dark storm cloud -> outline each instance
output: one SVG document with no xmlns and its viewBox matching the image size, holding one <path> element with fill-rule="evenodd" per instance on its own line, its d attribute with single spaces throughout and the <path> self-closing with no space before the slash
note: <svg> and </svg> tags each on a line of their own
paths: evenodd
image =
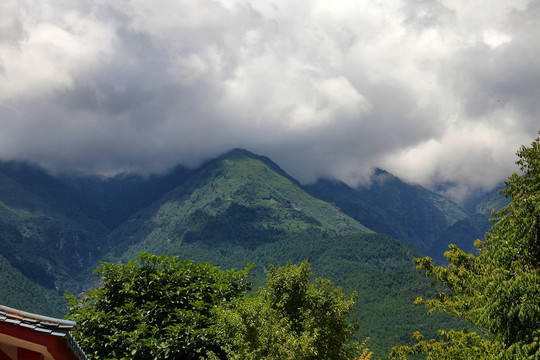
<svg viewBox="0 0 540 360">
<path fill-rule="evenodd" d="M 490 188 L 513 171 L 514 154 L 520 144 L 527 143 L 536 136 L 540 72 L 538 34 L 539 1 L 497 1 L 457 2 L 422 0 L 399 2 L 302 1 L 250 2 L 240 0 L 162 1 L 51 1 L 30 7 L 22 2 L 11 0 L 2 3 L 0 11 L 0 158 L 31 159 L 53 170 L 76 170 L 105 173 L 124 171 L 160 172 L 178 163 L 193 166 L 231 148 L 242 147 L 267 155 L 298 179 L 308 182 L 320 176 L 333 176 L 354 184 L 364 181 L 374 167 L 383 167 L 401 177 L 430 186 L 439 182 L 456 184 L 448 192 L 458 200 L 472 188 Z"/>
</svg>

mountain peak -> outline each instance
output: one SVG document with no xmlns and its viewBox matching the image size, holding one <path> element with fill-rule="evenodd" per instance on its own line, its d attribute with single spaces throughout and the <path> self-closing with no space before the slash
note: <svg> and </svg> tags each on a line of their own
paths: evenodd
<svg viewBox="0 0 540 360">
<path fill-rule="evenodd" d="M 334 206 L 310 195 L 293 182 L 279 167 L 269 160 L 243 149 L 234 149 L 197 170 L 182 184 L 167 194 L 148 209 L 135 215 L 111 236 L 125 245 L 130 243 L 139 251 L 179 252 L 181 247 L 194 242 L 200 242 L 239 244 L 248 247 L 285 238 L 293 239 L 301 234 L 313 232 L 320 233 L 330 232 L 343 234 L 358 233 L 370 233 L 372 232 Z"/>
<path fill-rule="evenodd" d="M 242 148 L 235 148 L 223 154 L 213 161 L 218 161 L 226 159 L 233 161 L 245 159 L 252 159 L 259 160 L 271 169 L 280 175 L 286 178 L 297 186 L 301 186 L 300 182 L 291 176 L 278 165 L 269 158 L 265 156 L 254 153 L 246 149 Z"/>
</svg>

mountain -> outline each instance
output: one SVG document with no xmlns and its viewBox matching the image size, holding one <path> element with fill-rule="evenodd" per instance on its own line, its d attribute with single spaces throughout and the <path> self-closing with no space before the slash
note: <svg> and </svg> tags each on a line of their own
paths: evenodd
<svg viewBox="0 0 540 360">
<path fill-rule="evenodd" d="M 226 246 L 237 245 L 247 248 L 253 248 L 263 243 L 293 238 L 300 234 L 334 232 L 342 234 L 353 233 L 371 233 L 372 231 L 346 215 L 338 208 L 312 196 L 301 189 L 299 185 L 268 159 L 256 156 L 244 150 L 236 149 L 219 158 L 209 162 L 194 172 L 182 183 L 150 206 L 133 215 L 110 234 L 109 241 L 113 257 L 119 256 L 129 248 L 132 255 L 136 251 L 169 252 L 198 241 L 214 245 L 225 243 Z"/>
<path fill-rule="evenodd" d="M 505 206 L 509 204 L 510 200 L 503 195 L 500 191 L 504 188 L 504 184 L 500 184 L 493 190 L 483 194 L 478 200 L 470 205 L 474 208 L 470 213 L 484 215 L 490 217 L 493 210 L 499 210 Z"/>
<path fill-rule="evenodd" d="M 493 224 L 490 220 L 493 218 L 492 213 L 493 210 L 499 210 L 509 203 L 509 199 L 505 198 L 500 192 L 504 185 L 501 185 L 495 189 L 477 196 L 474 200 L 468 203 L 468 208 L 471 214 L 465 218 L 458 221 L 447 228 L 440 234 L 437 241 L 441 244 L 448 244 L 453 243 L 466 252 L 471 253 L 475 253 L 474 241 L 477 239 L 484 240 L 486 232 L 490 229 Z"/>
<path fill-rule="evenodd" d="M 429 280 L 415 270 L 411 259 L 422 255 L 413 248 L 389 236 L 375 233 L 345 214 L 340 209 L 305 192 L 297 181 L 291 178 L 267 158 L 254 155 L 244 150 L 234 150 L 192 172 L 183 182 L 150 205 L 134 214 L 125 222 L 112 231 L 108 238 L 109 252 L 106 257 L 109 261 L 126 261 L 134 259 L 136 252 L 143 251 L 160 254 L 178 255 L 182 258 L 209 262 L 223 268 L 242 268 L 249 262 L 255 265 L 255 285 L 261 285 L 267 268 L 270 264 L 283 265 L 288 261 L 299 262 L 308 258 L 315 276 L 327 277 L 350 292 L 356 291 L 359 295 L 357 316 L 361 318 L 362 328 L 358 335 L 372 338 L 370 346 L 382 357 L 393 344 L 408 342 L 413 331 L 419 328 L 432 333 L 439 327 L 450 322 L 445 316 L 427 317 L 424 309 L 412 307 L 412 303 L 418 294 L 432 291 Z"/>
<path fill-rule="evenodd" d="M 315 183 L 302 187 L 308 192 L 314 196 L 334 204 L 341 208 L 345 213 L 376 232 L 388 234 L 407 243 L 427 255 L 438 258 L 446 249 L 446 244 L 441 244 L 439 240 L 440 234 L 450 226 L 467 217 L 466 213 L 451 201 L 421 186 L 409 184 L 383 170 L 377 169 L 373 175 L 369 185 L 352 188 L 340 181 L 327 179 L 320 179 Z"/>
<path fill-rule="evenodd" d="M 224 268 L 243 268 L 248 263 L 255 264 L 254 286 L 262 285 L 269 264 L 282 265 L 288 261 L 299 262 L 308 258 L 315 276 L 327 277 L 347 291 L 359 293 L 357 316 L 361 322 L 360 338 L 371 337 L 370 347 L 382 357 L 392 345 L 406 343 L 413 331 L 418 329 L 427 334 L 441 327 L 451 327 L 453 323 L 445 316 L 426 316 L 424 309 L 412 307 L 412 302 L 418 295 L 432 292 L 429 280 L 415 270 L 411 258 L 423 255 L 416 248 L 381 232 L 385 232 L 395 237 L 407 235 L 413 245 L 424 246 L 422 238 L 468 218 L 454 204 L 425 189 L 407 184 L 385 172 L 377 171 L 372 187 L 353 189 L 338 181 L 322 180 L 313 186 L 303 186 L 269 159 L 240 149 L 236 149 L 193 170 L 177 167 L 167 174 L 144 177 L 126 173 L 112 178 L 74 176 L 52 177 L 39 168 L 23 163 L 1 163 L 0 171 L 0 267 L 6 286 L 0 289 L 0 302 L 31 311 L 41 312 L 61 306 L 61 294 L 66 290 L 72 293 L 93 285 L 90 275 L 99 260 L 115 262 L 133 260 L 137 251 L 174 255 L 197 261 L 206 261 Z M 19 285 L 20 296 L 12 297 Z"/>
</svg>

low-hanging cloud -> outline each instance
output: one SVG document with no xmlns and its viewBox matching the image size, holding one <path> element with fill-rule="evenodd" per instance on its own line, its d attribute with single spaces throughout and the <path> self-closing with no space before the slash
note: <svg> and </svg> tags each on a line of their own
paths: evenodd
<svg viewBox="0 0 540 360">
<path fill-rule="evenodd" d="M 540 1 L 445 1 L 441 0 L 387 1 L 314 1 L 177 0 L 105 2 L 96 0 L 50 1 L 34 4 L 16 0 L 4 0 L 0 6 L 0 159 L 30 159 L 53 171 L 73 170 L 109 174 L 124 171 L 159 172 L 180 163 L 192 167 L 231 148 L 242 147 L 269 156 L 293 176 L 306 183 L 322 176 L 333 176 L 354 185 L 365 181 L 374 167 L 382 167 L 400 177 L 429 186 L 449 183 L 448 194 L 459 200 L 474 188 L 489 189 L 514 171 L 515 151 L 536 136 L 540 106 L 540 42 Z"/>
</svg>

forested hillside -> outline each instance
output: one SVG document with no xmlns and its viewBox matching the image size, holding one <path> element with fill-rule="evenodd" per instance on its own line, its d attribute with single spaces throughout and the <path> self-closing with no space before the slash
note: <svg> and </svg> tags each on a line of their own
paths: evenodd
<svg viewBox="0 0 540 360">
<path fill-rule="evenodd" d="M 100 222 L 94 219 L 84 203 L 78 201 L 76 195 L 60 181 L 48 175 L 40 169 L 25 163 L 0 163 L 0 224 L 1 254 L 17 269 L 34 282 L 43 286 L 61 293 L 66 290 L 73 291 L 80 289 L 84 280 L 79 275 L 82 270 L 95 265 L 107 230 Z"/>
<path fill-rule="evenodd" d="M 474 240 L 481 239 L 491 226 L 491 210 L 502 208 L 508 201 L 496 190 L 481 195 L 468 202 L 466 207 L 462 208 L 455 203 L 421 186 L 409 184 L 383 170 L 378 169 L 374 172 L 370 184 L 352 188 L 340 181 L 328 179 L 319 179 L 316 183 L 303 186 L 305 190 L 314 196 L 339 206 L 345 213 L 376 232 L 387 234 L 414 247 L 424 254 L 445 262 L 443 254 L 451 243 L 459 244 L 464 250 L 474 251 Z"/>
<path fill-rule="evenodd" d="M 354 189 L 336 181 L 322 180 L 313 185 L 303 186 L 267 158 L 237 149 L 206 163 L 198 169 L 176 168 L 167 174 L 144 177 L 133 174 L 122 174 L 111 178 L 68 175 L 53 177 L 36 167 L 23 163 L 3 163 L 0 168 L 0 236 L 5 286 L 0 289 L 0 303 L 50 315 L 65 313 L 64 292 L 76 293 L 96 285 L 91 275 L 100 260 L 125 262 L 134 259 L 138 251 L 179 256 L 183 259 L 209 262 L 224 269 L 245 267 L 249 263 L 255 264 L 254 288 L 262 285 L 269 266 L 309 260 L 314 274 L 329 279 L 348 293 L 358 292 L 358 306 L 354 313 L 360 320 L 359 338 L 371 337 L 370 348 L 382 357 L 395 343 L 408 343 L 411 331 L 419 328 L 430 335 L 438 327 L 452 326 L 445 316 L 428 317 L 423 309 L 411 307 L 411 303 L 419 292 L 432 293 L 429 280 L 414 270 L 412 258 L 447 247 L 446 241 L 456 236 L 474 240 L 488 215 L 483 209 L 469 216 L 455 204 L 424 188 L 407 184 L 381 170 L 377 171 L 370 187 Z M 13 291 L 18 283 L 21 292 Z"/>
<path fill-rule="evenodd" d="M 60 174 L 59 179 L 69 187 L 77 196 L 80 201 L 86 205 L 93 217 L 101 222 L 111 231 L 126 220 L 134 213 L 148 206 L 165 194 L 183 183 L 189 176 L 190 170 L 181 166 L 177 166 L 166 174 L 145 176 L 131 173 L 123 173 L 113 177 L 97 176 L 85 176 L 74 174 Z"/>
<path fill-rule="evenodd" d="M 478 239 L 483 240 L 486 233 L 492 226 L 493 210 L 500 210 L 509 203 L 510 199 L 505 198 L 500 192 L 502 185 L 500 187 L 483 195 L 469 204 L 469 216 L 456 222 L 449 227 L 445 229 L 439 234 L 437 242 L 440 244 L 455 244 L 461 249 L 467 252 L 473 252 L 476 250 L 474 246 L 474 240 Z"/>
<path fill-rule="evenodd" d="M 58 292 L 53 289 L 47 288 L 38 284 L 30 279 L 13 266 L 4 256 L 0 255 L 0 304 L 7 306 L 23 309 L 29 309 L 37 313 L 55 317 L 63 317 L 66 311 L 66 302 L 60 297 Z"/>
</svg>

